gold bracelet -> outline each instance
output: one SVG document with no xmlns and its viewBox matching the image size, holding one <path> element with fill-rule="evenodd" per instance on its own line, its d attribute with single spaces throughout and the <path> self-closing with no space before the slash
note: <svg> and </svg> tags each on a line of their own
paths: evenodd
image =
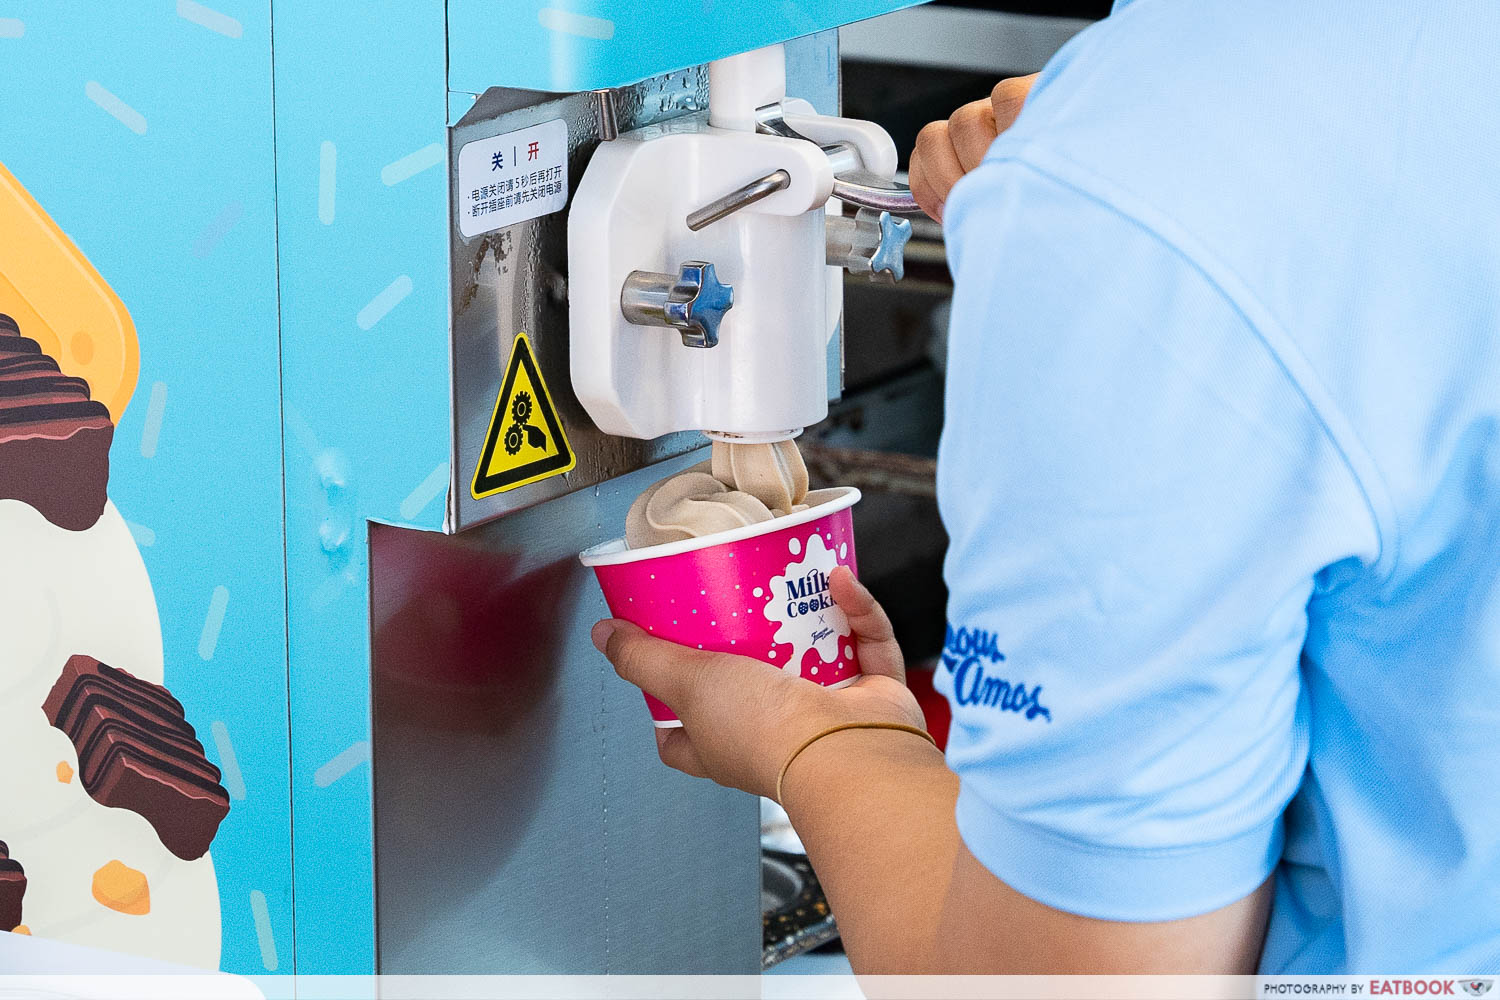
<svg viewBox="0 0 1500 1000">
<path fill-rule="evenodd" d="M 883 729 L 909 733 L 924 738 L 936 748 L 936 741 L 928 732 L 916 726 L 898 723 L 873 721 L 849 722 L 834 725 L 816 733 L 801 743 L 791 754 L 781 768 L 776 783 L 775 800 L 779 805 L 782 801 L 782 785 L 789 768 L 802 753 L 815 743 L 825 737 L 841 731 L 855 729 Z"/>
</svg>

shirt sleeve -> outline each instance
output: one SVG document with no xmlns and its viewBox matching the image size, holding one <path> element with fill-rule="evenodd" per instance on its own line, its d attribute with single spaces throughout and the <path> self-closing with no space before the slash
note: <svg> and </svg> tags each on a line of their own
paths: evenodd
<svg viewBox="0 0 1500 1000">
<path fill-rule="evenodd" d="M 1370 558 L 1377 539 L 1365 497 L 1317 415 L 1277 359 L 1206 270 L 1109 205 L 1019 161 L 991 158 L 957 187 L 946 214 L 956 290 L 950 329 L 946 419 L 939 459 L 939 503 L 952 541 L 944 571 L 950 590 L 948 634 L 936 683 L 954 706 L 947 759 L 962 781 L 956 820 L 967 847 L 1012 888 L 1056 908 L 1104 920 L 1174 920 L 1215 909 L 1251 893 L 1274 870 L 1282 847 L 1281 814 L 1301 782 L 1308 756 L 1309 720 L 1298 667 L 1310 598 L 1336 566 Z"/>
</svg>

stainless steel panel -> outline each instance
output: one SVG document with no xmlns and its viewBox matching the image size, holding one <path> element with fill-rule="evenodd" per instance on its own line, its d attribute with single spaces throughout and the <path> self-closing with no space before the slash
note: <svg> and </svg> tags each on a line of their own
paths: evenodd
<svg viewBox="0 0 1500 1000">
<path fill-rule="evenodd" d="M 449 530 L 458 530 L 610 478 L 702 445 L 700 434 L 677 434 L 648 442 L 608 436 L 598 432 L 573 394 L 569 374 L 566 213 L 559 212 L 465 240 L 454 221 L 450 228 L 454 442 L 449 517 Z M 611 92 L 562 95 L 498 89 L 488 91 L 450 132 L 450 192 L 456 192 L 458 151 L 467 143 L 559 118 L 567 122 L 569 138 L 569 191 L 574 190 L 598 141 L 604 102 L 610 102 L 619 129 L 626 130 L 707 107 L 707 72 L 701 66 Z M 536 360 L 578 461 L 572 472 L 476 501 L 470 487 L 516 334 L 524 331 L 530 336 Z M 450 195 L 450 210 L 456 213 L 457 193 Z"/>
<path fill-rule="evenodd" d="M 465 240 L 456 225 L 458 151 L 467 143 L 559 118 L 567 122 L 569 135 L 569 191 L 574 190 L 604 129 L 625 131 L 707 109 L 707 67 L 693 67 L 612 91 L 557 94 L 494 88 L 482 95 L 450 132 L 450 233 L 454 439 L 447 530 L 457 531 L 683 453 L 705 443 L 695 431 L 644 441 L 602 435 L 592 424 L 571 390 L 567 331 L 566 212 L 560 212 Z M 480 500 L 473 498 L 470 487 L 516 333 L 526 331 L 578 462 L 572 472 Z M 835 113 L 838 105 L 837 31 L 826 31 L 787 43 L 788 92 L 807 98 L 820 112 Z"/>
<path fill-rule="evenodd" d="M 753 973 L 760 969 L 758 805 L 754 798 L 672 772 L 658 761 L 649 718 L 638 691 L 617 678 L 589 641 L 588 628 L 607 612 L 591 574 L 576 561 L 579 550 L 618 533 L 630 501 L 656 476 L 669 474 L 703 457 L 698 453 L 619 478 L 452 537 L 372 524 L 375 842 L 379 966 L 382 973 Z"/>
</svg>

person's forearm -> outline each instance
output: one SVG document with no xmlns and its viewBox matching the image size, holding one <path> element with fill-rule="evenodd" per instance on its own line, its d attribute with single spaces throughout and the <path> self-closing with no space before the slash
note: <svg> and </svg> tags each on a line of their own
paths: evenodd
<svg viewBox="0 0 1500 1000">
<path fill-rule="evenodd" d="M 1254 969 L 1266 923 L 1271 884 L 1209 914 L 1156 923 L 1115 922 L 1056 910 L 1011 888 L 972 854 L 959 838 L 955 817 L 959 783 L 940 752 L 918 734 L 901 730 L 922 723 L 921 710 L 902 680 L 902 655 L 884 612 L 845 567 L 830 573 L 829 589 L 857 637 L 863 677 L 839 690 L 818 687 L 765 663 L 673 645 L 619 620 L 596 624 L 592 638 L 624 677 L 678 709 L 684 727 L 657 731 L 658 752 L 667 765 L 757 794 L 775 794 L 781 798 L 827 891 L 855 969 L 859 973 L 1249 972 Z M 810 734 L 847 725 L 890 727 L 841 729 L 805 746 L 776 785 L 783 762 Z"/>
<path fill-rule="evenodd" d="M 915 735 L 872 728 L 837 732 L 815 743 L 796 758 L 783 783 L 783 802 L 825 890 L 856 973 L 942 973 L 1250 973 L 1256 967 L 1269 907 L 1271 883 L 1239 901 L 1207 914 L 1168 922 L 1122 923 L 1093 919 L 1056 910 L 1019 893 L 985 870 L 961 843 L 954 815 L 959 782 L 935 747 Z"/>
<path fill-rule="evenodd" d="M 959 841 L 953 813 L 959 782 L 935 747 L 915 735 L 887 730 L 845 730 L 820 739 L 800 754 L 785 776 L 783 802 L 826 891 L 853 967 L 861 973 L 905 973 L 934 971 L 935 939 L 947 895 Z"/>
</svg>

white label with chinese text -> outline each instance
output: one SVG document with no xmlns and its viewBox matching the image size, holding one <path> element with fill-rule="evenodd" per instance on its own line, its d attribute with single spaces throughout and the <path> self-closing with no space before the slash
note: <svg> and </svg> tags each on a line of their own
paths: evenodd
<svg viewBox="0 0 1500 1000">
<path fill-rule="evenodd" d="M 564 209 L 568 200 L 567 177 L 568 132 L 565 120 L 557 119 L 508 133 L 467 143 L 459 150 L 457 205 L 460 230 L 465 239 Z"/>
</svg>

